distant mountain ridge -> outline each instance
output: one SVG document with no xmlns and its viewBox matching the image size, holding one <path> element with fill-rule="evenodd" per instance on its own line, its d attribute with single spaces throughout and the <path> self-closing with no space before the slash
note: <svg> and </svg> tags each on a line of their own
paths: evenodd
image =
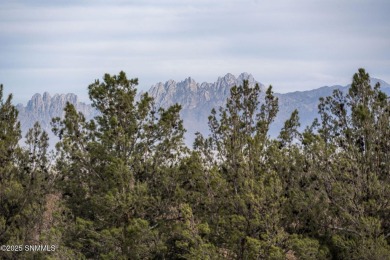
<svg viewBox="0 0 390 260">
<path fill-rule="evenodd" d="M 89 120 L 95 117 L 98 113 L 92 106 L 79 101 L 77 95 L 72 93 L 66 94 L 56 94 L 52 97 L 47 91 L 42 95 L 38 93 L 34 95 L 28 102 L 26 106 L 19 104 L 15 107 L 18 109 L 19 113 L 18 117 L 21 124 L 22 132 L 24 137 L 28 130 L 28 129 L 32 128 L 35 122 L 39 122 L 44 130 L 49 134 L 50 142 L 51 145 L 54 145 L 57 140 L 51 130 L 51 124 L 52 118 L 57 117 L 64 117 L 64 109 L 67 103 L 68 102 L 74 105 L 78 111 L 83 113 L 85 117 Z"/>
<path fill-rule="evenodd" d="M 199 131 L 203 134 L 208 134 L 208 117 L 212 108 L 217 108 L 225 105 L 226 101 L 230 94 L 230 88 L 236 85 L 241 85 L 243 80 L 247 80 L 252 88 L 257 82 L 263 91 L 259 99 L 264 99 L 264 94 L 266 87 L 255 79 L 252 75 L 244 72 L 237 77 L 229 73 L 223 77 L 219 77 L 215 83 L 198 83 L 190 77 L 181 82 L 177 82 L 170 80 L 164 83 L 160 82 L 152 86 L 148 92 L 155 100 L 157 107 L 166 107 L 178 103 L 182 105 L 181 115 L 184 120 L 184 125 L 187 130 L 186 143 L 191 145 L 194 138 L 194 134 Z M 295 109 L 298 109 L 300 118 L 301 128 L 302 129 L 311 124 L 317 116 L 319 98 L 331 95 L 335 89 L 340 89 L 345 92 L 349 89 L 349 85 L 345 86 L 336 85 L 329 87 L 328 86 L 306 91 L 298 91 L 287 93 L 275 93 L 279 100 L 279 111 L 275 120 L 271 125 L 269 133 L 271 137 L 277 137 L 284 123 Z M 390 95 L 390 85 L 382 80 L 372 78 L 371 82 L 374 86 L 377 82 L 381 83 L 383 91 Z"/>
<path fill-rule="evenodd" d="M 251 74 L 245 73 L 241 73 L 237 78 L 229 73 L 223 77 L 219 77 L 216 82 L 212 83 L 204 82 L 200 84 L 190 77 L 180 82 L 175 82 L 174 80 L 170 80 L 164 83 L 160 82 L 152 86 L 148 92 L 154 99 L 157 105 L 163 107 L 167 107 L 177 103 L 181 104 L 183 109 L 194 109 L 200 105 L 204 105 L 208 103 L 212 103 L 213 107 L 223 105 L 230 93 L 230 88 L 236 85 L 241 85 L 244 80 L 248 80 L 250 86 L 253 87 L 257 82 L 264 90 L 264 87 L 261 83 L 256 81 Z"/>
<path fill-rule="evenodd" d="M 178 102 L 182 107 L 181 115 L 184 121 L 184 125 L 187 130 L 186 137 L 186 143 L 191 146 L 194 139 L 195 132 L 200 132 L 206 136 L 208 133 L 208 117 L 212 108 L 217 108 L 224 105 L 230 94 L 230 88 L 236 85 L 241 85 L 243 80 L 247 80 L 252 88 L 257 82 L 260 86 L 263 92 L 259 99 L 264 99 L 264 94 L 266 87 L 254 79 L 253 75 L 246 73 L 242 73 L 237 77 L 229 73 L 223 77 L 219 77 L 216 82 L 210 83 L 204 82 L 199 84 L 191 77 L 179 82 L 173 80 L 169 80 L 164 83 L 160 82 L 152 86 L 148 92 L 154 99 L 157 107 L 168 107 Z M 21 104 L 17 105 L 19 112 L 19 119 L 22 126 L 23 136 L 31 128 L 36 121 L 40 122 L 43 128 L 50 134 L 51 144 L 54 144 L 56 140 L 54 136 L 51 132 L 50 122 L 53 117 L 61 117 L 65 114 L 63 111 L 67 102 L 75 105 L 76 109 L 84 114 L 87 119 L 91 119 L 99 114 L 91 105 L 80 102 L 75 94 L 57 94 L 53 96 L 46 92 L 43 95 L 35 94 L 25 107 Z M 332 94 L 333 90 L 340 89 L 345 92 L 350 86 L 338 86 L 324 87 L 306 91 L 299 91 L 287 93 L 274 93 L 279 99 L 279 112 L 274 122 L 271 126 L 270 133 L 271 137 L 277 137 L 284 123 L 290 116 L 294 109 L 298 109 L 302 128 L 310 124 L 317 115 L 318 98 L 328 96 Z M 382 80 L 371 78 L 372 85 L 380 83 L 384 92 L 390 95 L 390 85 Z"/>
</svg>

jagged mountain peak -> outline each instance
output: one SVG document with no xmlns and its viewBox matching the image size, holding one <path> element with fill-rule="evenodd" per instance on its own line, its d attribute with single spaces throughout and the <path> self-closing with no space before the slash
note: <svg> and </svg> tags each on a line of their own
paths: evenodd
<svg viewBox="0 0 390 260">
<path fill-rule="evenodd" d="M 200 84 L 195 81 L 191 76 L 181 81 L 177 82 L 173 80 L 169 80 L 164 83 L 160 82 L 154 85 L 150 88 L 149 92 L 156 102 L 157 106 L 167 107 L 176 103 L 180 103 L 183 108 L 194 108 L 205 102 L 215 102 L 220 106 L 226 99 L 230 92 L 230 88 L 236 85 L 241 85 L 244 80 L 249 80 L 249 85 L 253 87 L 256 83 L 260 83 L 256 81 L 252 75 L 246 72 L 243 72 L 237 77 L 231 73 L 228 73 L 222 77 L 218 77 L 216 81 L 212 83 L 204 82 Z"/>
<path fill-rule="evenodd" d="M 194 78 L 188 77 L 183 81 L 190 84 L 195 82 L 195 80 L 193 79 Z"/>
<path fill-rule="evenodd" d="M 239 76 L 239 78 L 243 78 L 246 79 L 250 77 L 254 78 L 253 77 L 252 74 L 246 72 L 242 72 Z"/>
<path fill-rule="evenodd" d="M 64 108 L 68 102 L 74 105 L 77 110 L 85 115 L 87 119 L 90 119 L 97 115 L 96 110 L 91 106 L 79 101 L 78 96 L 72 93 L 64 94 L 54 94 L 52 97 L 49 92 L 44 92 L 43 95 L 39 93 L 33 95 L 31 99 L 30 99 L 25 107 L 21 104 L 16 105 L 19 112 L 19 119 L 21 123 L 22 128 L 22 132 L 25 133 L 38 121 L 41 125 L 43 129 L 49 134 L 50 140 L 52 144 L 57 140 L 52 133 L 50 123 L 54 117 L 64 117 Z"/>
<path fill-rule="evenodd" d="M 262 86 L 262 84 L 258 82 L 257 83 L 253 76 L 252 74 L 245 72 L 244 72 L 240 74 L 238 78 L 238 81 L 242 83 L 244 80 L 248 80 L 250 86 L 251 85 L 255 85 L 253 84 L 259 83 L 260 86 Z"/>
<path fill-rule="evenodd" d="M 195 85 L 200 88 L 218 88 L 218 86 L 232 86 L 236 84 L 241 84 L 243 80 L 248 80 L 250 84 L 253 83 L 253 84 L 258 83 L 254 78 L 252 74 L 245 72 L 243 72 L 237 77 L 231 73 L 227 73 L 222 77 L 218 77 L 216 81 L 212 83 L 206 82 L 202 82 L 200 85 L 193 77 L 188 77 L 181 81 L 176 82 L 175 80 L 171 79 L 165 82 L 166 83 L 160 82 L 156 83 L 156 84 L 151 86 L 149 92 L 153 92 L 157 88 L 164 88 L 166 92 L 169 87 L 175 87 L 180 86 L 184 88 L 189 85 Z"/>
<path fill-rule="evenodd" d="M 226 75 L 222 77 L 222 79 L 227 81 L 232 80 L 236 80 L 236 77 L 231 73 L 227 73 Z"/>
<path fill-rule="evenodd" d="M 172 79 L 165 82 L 159 82 L 152 86 L 148 92 L 154 99 L 157 107 L 167 107 L 179 103 L 182 107 L 181 115 L 184 121 L 185 128 L 187 129 L 186 140 L 187 144 L 191 145 L 195 132 L 208 133 L 207 117 L 208 117 L 212 108 L 217 108 L 225 105 L 227 99 L 230 93 L 230 88 L 236 85 L 241 85 L 243 80 L 248 80 L 250 86 L 254 86 L 257 82 L 264 90 L 264 86 L 259 83 L 250 73 L 244 72 L 237 77 L 230 73 L 222 77 L 218 77 L 216 81 L 211 83 L 205 82 L 198 84 L 194 78 L 190 77 L 178 82 Z M 80 102 L 75 94 L 70 93 L 66 94 L 56 94 L 52 96 L 47 92 L 42 94 L 35 94 L 26 105 L 18 104 L 19 116 L 22 125 L 22 129 L 25 134 L 37 120 L 50 135 L 51 131 L 50 123 L 53 117 L 63 116 L 63 111 L 67 102 L 71 103 L 89 119 L 97 115 L 97 111 L 90 105 Z M 308 126 L 317 115 L 317 107 L 319 97 L 325 97 L 331 95 L 334 89 L 348 90 L 348 86 L 327 86 L 311 90 L 291 92 L 283 94 L 275 94 L 279 99 L 279 112 L 274 122 L 271 126 L 270 135 L 276 137 L 284 123 L 289 117 L 294 109 L 298 109 L 300 114 L 301 122 L 302 127 Z M 390 95 L 390 85 L 381 79 L 371 78 L 371 84 L 374 85 L 378 82 L 380 83 L 383 91 Z M 50 141 L 54 144 L 55 139 Z M 51 133 L 50 137 L 52 140 L 53 136 Z M 264 98 L 264 94 L 260 98 Z"/>
<path fill-rule="evenodd" d="M 237 79 L 233 74 L 229 73 L 226 74 L 226 75 L 222 77 L 218 77 L 216 84 L 217 87 L 219 88 L 223 87 L 227 87 L 235 85 L 237 83 Z"/>
</svg>

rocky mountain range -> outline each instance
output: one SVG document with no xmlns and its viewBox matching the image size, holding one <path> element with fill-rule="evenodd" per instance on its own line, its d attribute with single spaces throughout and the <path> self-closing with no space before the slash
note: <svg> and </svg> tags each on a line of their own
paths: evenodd
<svg viewBox="0 0 390 260">
<path fill-rule="evenodd" d="M 224 105 L 230 94 L 230 88 L 236 85 L 241 85 L 244 80 L 248 80 L 249 85 L 253 87 L 257 83 L 261 86 L 262 94 L 259 99 L 264 99 L 266 87 L 262 84 L 254 79 L 253 75 L 246 73 L 241 73 L 237 78 L 233 75 L 229 73 L 223 77 L 219 77 L 215 83 L 197 83 L 193 78 L 188 78 L 181 82 L 177 82 L 170 80 L 164 83 L 160 82 L 151 87 L 148 92 L 155 100 L 157 106 L 166 107 L 178 103 L 182 105 L 181 115 L 184 120 L 184 124 L 187 131 L 186 142 L 190 145 L 194 139 L 194 134 L 198 131 L 204 134 L 208 135 L 208 117 L 212 108 L 217 108 Z M 275 93 L 279 100 L 279 112 L 275 120 L 271 126 L 269 133 L 271 137 L 277 137 L 284 123 L 295 109 L 298 109 L 302 129 L 311 124 L 317 116 L 319 98 L 329 96 L 336 88 L 346 92 L 350 86 L 343 86 L 337 85 L 329 87 L 327 86 L 307 91 L 299 91 L 281 94 L 282 93 Z M 372 78 L 371 82 L 374 86 L 378 81 L 381 85 L 383 91 L 390 95 L 390 85 L 382 80 Z"/>
<path fill-rule="evenodd" d="M 206 82 L 198 83 L 190 77 L 180 82 L 169 80 L 164 83 L 160 82 L 152 86 L 148 92 L 154 99 L 157 107 L 167 107 L 176 103 L 181 104 L 182 108 L 181 115 L 184 121 L 185 128 L 187 129 L 186 138 L 187 145 L 191 146 L 194 139 L 195 132 L 200 132 L 207 135 L 208 131 L 207 119 L 212 108 L 217 108 L 224 105 L 228 96 L 229 96 L 231 87 L 242 84 L 243 80 L 248 80 L 250 86 L 254 86 L 257 82 L 259 84 L 263 94 L 266 87 L 254 79 L 252 75 L 244 72 L 237 77 L 229 73 L 223 77 L 219 77 L 216 82 L 210 83 Z M 46 91 L 43 95 L 39 94 L 35 94 L 26 106 L 18 103 L 19 117 L 24 135 L 30 127 L 31 128 L 36 121 L 40 122 L 43 128 L 50 134 L 51 146 L 57 141 L 51 131 L 50 122 L 53 117 L 63 116 L 63 110 L 67 102 L 71 103 L 90 120 L 98 114 L 92 106 L 79 101 L 76 95 L 72 94 L 57 94 L 51 97 Z M 289 118 L 294 109 L 299 109 L 301 128 L 303 128 L 311 123 L 317 115 L 317 107 L 319 98 L 331 95 L 336 88 L 346 92 L 349 86 L 332 86 L 330 87 L 323 87 L 307 91 L 299 91 L 288 93 L 274 93 L 279 99 L 279 112 L 277 117 L 271 126 L 270 133 L 270 137 L 277 137 L 279 132 L 283 125 L 285 120 Z M 390 95 L 390 85 L 382 80 L 376 79 L 372 79 L 372 84 L 381 83 L 382 90 Z M 260 98 L 264 99 L 264 93 Z"/>
<path fill-rule="evenodd" d="M 53 147 L 57 140 L 51 130 L 51 125 L 50 125 L 52 118 L 57 117 L 64 117 L 64 109 L 67 103 L 68 102 L 74 105 L 78 111 L 82 112 L 88 120 L 94 118 L 98 113 L 91 105 L 80 102 L 76 95 L 71 93 L 67 94 L 56 94 L 52 97 L 47 91 L 42 95 L 37 93 L 29 100 L 26 106 L 19 104 L 15 107 L 19 110 L 19 118 L 21 125 L 23 137 L 24 137 L 28 130 L 38 121 L 43 129 L 49 134 L 49 138 L 51 147 Z M 20 141 L 24 142 L 23 139 Z"/>
</svg>

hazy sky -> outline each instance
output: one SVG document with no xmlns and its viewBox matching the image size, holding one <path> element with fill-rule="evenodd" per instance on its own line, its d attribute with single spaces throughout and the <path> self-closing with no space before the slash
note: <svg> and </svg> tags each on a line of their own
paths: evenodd
<svg viewBox="0 0 390 260">
<path fill-rule="evenodd" d="M 259 81 L 267 85 L 272 84 L 277 92 L 311 89 L 326 85 L 350 83 L 352 75 L 360 67 L 364 67 L 373 76 L 390 82 L 390 0 L 222 0 L 143 0 L 138 1 L 112 0 L 108 1 L 86 0 L 36 0 L 32 1 L 0 0 L 0 83 L 4 84 L 6 93 L 13 92 L 15 101 L 24 103 L 36 92 L 64 93 L 73 92 L 80 96 L 82 100 L 87 101 L 87 86 L 105 73 L 117 73 L 122 69 L 130 77 L 138 77 L 141 89 L 148 89 L 154 83 L 171 79 L 178 81 L 190 76 L 199 82 L 211 82 L 229 72 L 237 75 L 242 72 L 249 72 Z"/>
</svg>

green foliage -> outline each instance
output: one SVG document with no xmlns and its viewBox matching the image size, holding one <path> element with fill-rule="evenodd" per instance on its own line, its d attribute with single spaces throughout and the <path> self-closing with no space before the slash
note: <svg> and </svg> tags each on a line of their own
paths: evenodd
<svg viewBox="0 0 390 260">
<path fill-rule="evenodd" d="M 11 103 L 11 96 L 4 102 L 0 93 L 0 244 L 41 244 L 58 245 L 55 253 L 37 252 L 33 254 L 0 251 L 0 258 L 97 259 L 390 259 L 390 99 L 381 91 L 379 85 L 371 86 L 369 76 L 362 68 L 355 75 L 348 93 L 337 90 L 329 97 L 320 98 L 318 118 L 301 133 L 298 112 L 294 111 L 275 140 L 269 139 L 268 130 L 278 111 L 278 99 L 273 95 L 271 87 L 261 96 L 259 86 L 250 87 L 246 80 L 242 86 L 233 87 L 225 106 L 211 112 L 209 119 L 210 135 L 205 138 L 198 132 L 192 152 L 183 143 L 184 130 L 179 105 L 156 109 L 152 98 L 145 94 L 136 98 L 137 79 L 128 79 L 123 71 L 113 76 L 106 74 L 101 82 L 97 80 L 89 86 L 89 97 L 100 115 L 90 122 L 70 104 L 66 105 L 64 118 L 52 119 L 53 132 L 60 138 L 54 165 L 47 152 L 48 136 L 37 123 L 27 134 L 25 147 L 19 147 L 20 131 L 16 109 Z"/>
<path fill-rule="evenodd" d="M 292 234 L 294 235 L 291 235 L 288 242 L 289 246 L 296 257 L 307 260 L 312 259 L 314 260 L 319 259 L 328 259 L 329 257 L 329 251 L 326 247 L 322 247 L 320 246 L 320 242 L 316 239 L 311 238 L 302 236 L 303 235 Z"/>
<path fill-rule="evenodd" d="M 167 241 L 168 249 L 167 258 L 172 259 L 219 259 L 219 257 L 215 246 L 207 242 L 207 236 L 210 232 L 208 224 L 198 223 L 196 221 L 193 214 L 192 209 L 189 204 L 182 204 L 180 207 L 180 219 L 174 226 L 171 238 Z"/>
<path fill-rule="evenodd" d="M 39 237 L 42 232 L 43 221 L 42 220 L 45 209 L 46 196 L 50 191 L 51 180 L 49 172 L 49 164 L 46 152 L 48 144 L 47 134 L 42 131 L 38 123 L 34 125 L 33 129 L 30 129 L 26 136 L 26 143 L 27 147 L 23 149 L 19 147 L 18 143 L 20 139 L 20 124 L 17 119 L 18 112 L 11 102 L 13 97 L 9 95 L 5 102 L 3 100 L 3 87 L 1 84 L 0 89 L 0 245 L 22 245 L 36 243 L 41 241 Z M 15 258 L 17 254 L 22 255 L 24 252 L 9 252 L 5 250 L 0 250 L 0 258 Z"/>
<path fill-rule="evenodd" d="M 291 214 L 296 217 L 293 230 L 309 231 L 311 235 L 323 242 L 330 250 L 332 255 L 340 259 L 386 259 L 390 254 L 388 247 L 389 221 L 389 197 L 390 191 L 388 150 L 389 152 L 390 110 L 389 98 L 380 89 L 379 85 L 371 87 L 369 76 L 362 68 L 354 75 L 352 85 L 347 95 L 337 89 L 331 97 L 321 98 L 319 106 L 320 124 L 314 123 L 312 128 L 308 128 L 303 135 L 303 161 L 300 171 L 304 171 L 299 180 L 300 188 L 296 190 L 295 195 L 299 195 L 297 200 L 291 206 Z"/>
<path fill-rule="evenodd" d="M 218 174 L 223 181 L 223 186 L 218 190 L 223 195 L 215 199 L 217 206 L 212 214 L 216 216 L 213 231 L 216 235 L 213 239 L 219 247 L 227 249 L 231 257 L 242 259 L 256 257 L 274 259 L 283 257 L 281 246 L 284 235 L 283 229 L 279 224 L 280 219 L 279 215 L 284 201 L 281 183 L 278 175 L 267 167 L 264 158 L 269 146 L 267 134 L 270 124 L 276 115 L 278 109 L 277 100 L 272 93 L 271 87 L 267 90 L 264 104 L 259 104 L 260 89 L 258 85 L 253 88 L 249 87 L 248 82 L 244 81 L 243 86 L 233 87 L 231 91 L 231 96 L 227 101 L 226 108 L 220 108 L 219 116 L 214 109 L 209 119 L 211 134 L 208 140 L 199 135 L 195 143 L 195 147 L 204 158 L 212 159 L 214 164 L 217 168 L 212 167 L 205 170 L 211 172 L 217 169 Z"/>
<path fill-rule="evenodd" d="M 183 144 L 184 129 L 179 114 L 180 106 L 176 105 L 166 109 L 155 109 L 151 98 L 145 93 L 139 101 L 135 101 L 137 79 L 128 80 L 122 71 L 119 75 L 110 76 L 106 74 L 102 83 L 97 80 L 89 86 L 89 94 L 93 105 L 101 114 L 88 123 L 82 114 L 78 113 L 69 103 L 65 109 L 65 119 L 53 119 L 53 129 L 62 141 L 57 145 L 58 153 L 57 168 L 61 176 L 58 186 L 62 192 L 64 202 L 74 219 L 65 235 L 65 245 L 89 257 L 99 256 L 103 258 L 126 258 L 130 255 L 135 259 L 144 259 L 159 255 L 164 256 L 166 250 L 162 243 L 168 238 L 167 234 L 172 226 L 165 221 L 177 212 L 177 205 L 173 198 L 176 190 L 174 171 L 177 167 L 186 150 Z"/>
</svg>

